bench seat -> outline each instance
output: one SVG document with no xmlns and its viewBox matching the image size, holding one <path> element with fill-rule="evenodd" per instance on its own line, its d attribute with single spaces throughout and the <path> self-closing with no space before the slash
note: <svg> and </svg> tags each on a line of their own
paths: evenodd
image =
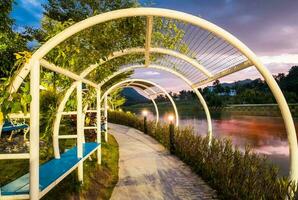
<svg viewBox="0 0 298 200">
<path fill-rule="evenodd" d="M 5 122 L 2 128 L 2 132 L 6 132 L 18 130 L 25 129 L 29 127 L 27 124 L 17 124 L 15 125 L 10 122 Z"/>
<path fill-rule="evenodd" d="M 80 161 L 85 159 L 89 156 L 101 145 L 95 142 L 83 143 L 83 158 L 77 158 L 77 147 L 73 147 L 73 148 L 62 154 L 60 159 L 53 159 L 39 166 L 39 172 L 40 176 L 39 179 L 39 187 L 40 191 L 42 191 L 52 184 L 61 177 L 75 169 L 74 167 L 77 166 Z M 12 195 L 20 195 L 29 194 L 29 173 L 28 173 L 1 188 L 1 196 Z"/>
</svg>

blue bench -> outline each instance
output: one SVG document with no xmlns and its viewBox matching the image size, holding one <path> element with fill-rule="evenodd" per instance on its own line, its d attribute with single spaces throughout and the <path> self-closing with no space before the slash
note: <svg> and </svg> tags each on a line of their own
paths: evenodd
<svg viewBox="0 0 298 200">
<path fill-rule="evenodd" d="M 16 132 L 20 130 L 24 130 L 24 140 L 27 140 L 26 136 L 29 131 L 29 126 L 26 124 L 13 124 L 13 123 L 9 121 L 5 121 L 5 123 L 3 125 L 2 130 L 0 133 L 0 138 L 1 136 L 2 131 L 4 133 L 7 132 L 11 132 L 10 137 L 9 135 L 8 141 L 11 141 L 13 136 Z"/>
<path fill-rule="evenodd" d="M 39 166 L 39 172 L 40 176 L 39 179 L 39 187 L 40 191 L 44 190 L 56 181 L 61 177 L 73 171 L 80 161 L 85 159 L 91 155 L 91 154 L 101 145 L 95 142 L 83 143 L 83 158 L 77 158 L 77 147 L 74 147 L 61 155 L 60 159 L 53 159 Z M 29 194 L 29 173 L 28 173 L 1 188 L 1 195 L 3 196 L 22 195 Z"/>
<path fill-rule="evenodd" d="M 28 128 L 30 127 L 26 124 L 18 124 L 16 125 L 9 121 L 5 121 L 5 122 L 2 128 L 2 132 L 7 132 L 19 130 Z"/>
</svg>

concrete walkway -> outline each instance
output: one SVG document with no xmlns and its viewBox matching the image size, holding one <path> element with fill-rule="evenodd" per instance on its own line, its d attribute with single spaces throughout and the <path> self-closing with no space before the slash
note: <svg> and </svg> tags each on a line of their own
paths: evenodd
<svg viewBox="0 0 298 200">
<path fill-rule="evenodd" d="M 215 193 L 202 179 L 192 172 L 188 166 L 178 159 L 170 154 L 165 148 L 150 137 L 135 129 L 124 126 L 113 124 L 108 124 L 111 130 L 110 133 L 114 135 L 119 145 L 120 154 L 119 167 L 119 180 L 112 194 L 111 199 L 117 200 L 122 199 L 144 200 L 167 199 L 214 199 Z"/>
</svg>

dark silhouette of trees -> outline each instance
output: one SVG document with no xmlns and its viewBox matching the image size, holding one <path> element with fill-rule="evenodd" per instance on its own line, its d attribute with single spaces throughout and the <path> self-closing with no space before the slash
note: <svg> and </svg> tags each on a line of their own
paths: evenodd
<svg viewBox="0 0 298 200">
<path fill-rule="evenodd" d="M 259 78 L 254 80 L 238 81 L 234 83 L 229 84 L 225 83 L 221 84 L 219 80 L 214 81 L 212 85 L 199 90 L 203 95 L 209 107 L 220 107 L 224 106 L 228 104 L 257 104 L 272 103 L 276 103 L 275 99 L 272 94 L 266 82 Z M 298 103 L 298 66 L 294 66 L 290 69 L 288 74 L 280 73 L 274 76 L 275 79 L 281 88 L 289 104 L 290 103 Z M 176 100 L 184 101 L 196 99 L 196 95 L 191 91 L 182 90 L 175 96 Z M 163 96 L 159 96 L 157 101 L 166 101 L 166 98 Z M 235 94 L 231 94 L 232 90 Z"/>
</svg>

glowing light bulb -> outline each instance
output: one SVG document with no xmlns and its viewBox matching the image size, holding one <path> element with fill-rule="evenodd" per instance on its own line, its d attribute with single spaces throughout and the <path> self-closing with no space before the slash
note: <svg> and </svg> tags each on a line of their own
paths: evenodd
<svg viewBox="0 0 298 200">
<path fill-rule="evenodd" d="M 143 110 L 142 113 L 142 115 L 146 117 L 148 115 L 148 111 L 147 110 Z"/>
<path fill-rule="evenodd" d="M 173 115 L 169 115 L 168 118 L 168 119 L 171 123 L 172 121 L 173 123 L 174 117 Z"/>
</svg>

